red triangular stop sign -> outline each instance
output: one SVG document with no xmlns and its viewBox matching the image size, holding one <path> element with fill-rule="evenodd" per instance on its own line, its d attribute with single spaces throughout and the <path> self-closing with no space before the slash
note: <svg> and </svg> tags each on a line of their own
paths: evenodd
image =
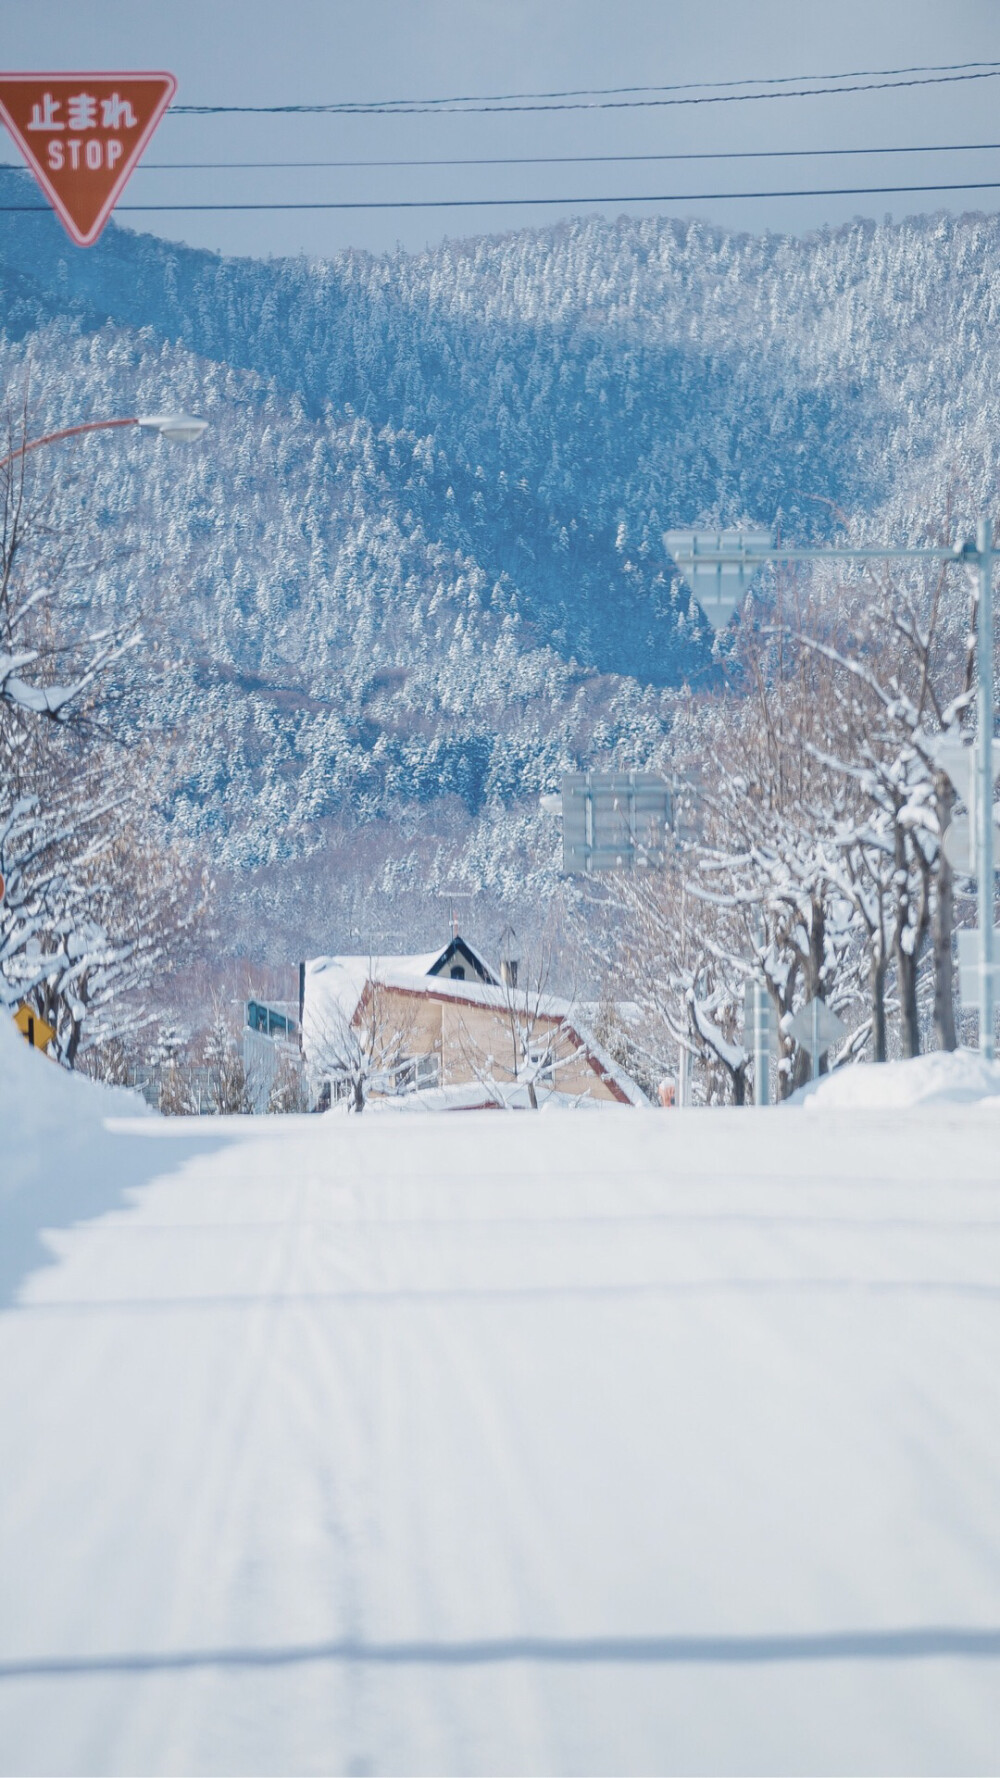
<svg viewBox="0 0 1000 1778">
<path fill-rule="evenodd" d="M 0 115 L 75 244 L 84 247 L 94 244 L 177 87 L 174 77 L 166 72 L 54 74 L 0 73 Z"/>
</svg>

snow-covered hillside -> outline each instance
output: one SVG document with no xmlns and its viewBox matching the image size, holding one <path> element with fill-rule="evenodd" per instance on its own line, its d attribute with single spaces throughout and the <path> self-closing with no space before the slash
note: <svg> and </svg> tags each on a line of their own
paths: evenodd
<svg viewBox="0 0 1000 1778">
<path fill-rule="evenodd" d="M 110 227 L 95 250 L 78 252 L 46 215 L 0 217 L 0 383 L 17 403 L 30 361 L 32 416 L 39 426 L 140 406 L 185 403 L 211 418 L 209 439 L 188 454 L 142 441 L 100 440 L 33 462 L 39 496 L 53 489 L 52 521 L 84 538 L 86 570 L 60 584 L 62 598 L 89 593 L 114 617 L 141 614 L 150 641 L 127 689 L 127 718 L 155 736 L 171 816 L 225 872 L 265 871 L 289 926 L 303 925 L 287 865 L 325 850 L 324 893 L 363 858 L 365 881 L 402 900 L 449 879 L 486 886 L 500 899 L 533 896 L 554 877 L 558 836 L 537 814 L 537 797 L 567 766 L 604 761 L 669 765 L 674 687 L 711 681 L 709 637 L 662 554 L 663 527 L 702 518 L 776 520 L 801 539 L 826 534 L 840 514 L 896 536 L 948 523 L 960 529 L 994 498 L 1000 437 L 996 408 L 1000 223 L 980 217 L 853 225 L 803 240 L 747 236 L 661 219 L 589 220 L 379 259 L 351 252 L 323 262 L 230 261 Z"/>
<path fill-rule="evenodd" d="M 61 1192 L 0 1199 L 0 1765 L 5 1772 L 994 1771 L 1000 1736 L 1000 1529 L 995 1478 L 1000 1457 L 1000 1201 L 998 1100 L 891 1111 L 794 1110 L 227 1120 L 123 1120 L 101 1130 L 80 1097 L 80 1161 L 56 1149 Z M 26 1053 L 20 1096 L 44 1104 L 60 1084 L 52 1065 Z M 35 1247 L 8 1242 L 13 1216 L 37 1230 Z"/>
</svg>

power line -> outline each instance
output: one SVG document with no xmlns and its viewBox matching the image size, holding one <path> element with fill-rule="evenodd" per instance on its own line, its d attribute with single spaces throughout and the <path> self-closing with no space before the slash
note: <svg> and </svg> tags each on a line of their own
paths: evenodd
<svg viewBox="0 0 1000 1778">
<path fill-rule="evenodd" d="M 367 101 L 344 101 L 319 106 L 295 104 L 265 107 L 179 105 L 171 108 L 174 115 L 200 115 L 231 111 L 289 112 L 334 110 L 384 113 L 403 107 L 417 106 L 430 109 L 454 105 L 505 104 L 521 101 L 537 101 L 630 96 L 649 93 L 720 92 L 749 87 L 790 85 L 798 81 L 836 81 L 922 74 L 946 74 L 1000 68 L 997 61 L 972 61 L 953 64 L 937 64 L 810 74 L 804 73 L 778 77 L 747 77 L 725 81 L 704 81 L 638 85 L 592 89 L 575 89 L 483 95 L 459 95 Z"/>
<path fill-rule="evenodd" d="M 187 170 L 382 169 L 644 163 L 746 160 L 967 152 L 1000 150 L 1000 142 L 980 142 L 848 148 L 824 148 L 627 154 L 432 158 L 329 160 L 201 161 L 142 163 L 135 171 Z M 16 165 L 0 161 L 0 167 Z"/>
<path fill-rule="evenodd" d="M 178 170 L 343 170 L 563 165 L 590 164 L 618 164 L 852 157 L 1000 151 L 1000 141 L 911 145 L 718 151 L 693 151 L 632 154 L 420 158 L 390 159 L 219 161 L 143 162 L 135 172 Z M 0 161 L 0 171 L 26 171 L 22 162 Z"/>
<path fill-rule="evenodd" d="M 894 90 L 990 79 L 1000 77 L 1000 65 L 991 64 L 974 71 L 920 75 L 903 79 L 860 80 L 848 85 L 816 85 L 805 88 L 785 87 L 764 92 L 722 91 L 680 97 L 547 99 L 523 103 L 486 100 L 464 101 L 445 100 L 411 101 L 302 103 L 271 105 L 202 105 L 172 106 L 166 116 L 251 115 L 333 115 L 350 116 L 435 114 L 510 114 L 534 112 L 629 109 L 705 105 L 846 94 L 870 91 Z M 800 76 L 805 79 L 831 78 Z"/>
<path fill-rule="evenodd" d="M 422 104 L 430 105 L 487 102 L 495 103 L 516 101 L 615 96 L 688 91 L 718 91 L 755 86 L 781 86 L 804 80 L 836 80 L 929 73 L 944 73 L 1000 67 L 997 61 L 971 61 L 956 64 L 916 65 L 897 68 L 814 74 L 803 73 L 779 77 L 743 77 L 737 80 L 688 82 L 665 84 L 636 85 L 598 89 L 574 89 L 494 95 L 460 95 L 442 99 L 413 99 L 378 101 L 379 105 Z"/>
<path fill-rule="evenodd" d="M 690 193 L 599 195 L 556 197 L 495 198 L 367 201 L 218 204 L 120 205 L 116 208 L 136 211 L 169 210 L 337 210 L 511 207 L 530 205 L 649 203 L 827 196 L 907 194 L 1000 189 L 1000 181 L 983 182 L 860 187 Z"/>
<path fill-rule="evenodd" d="M 861 187 L 709 192 L 576 195 L 551 197 L 532 196 L 505 198 L 366 200 L 273 202 L 118 204 L 115 213 L 287 211 L 346 211 L 479 208 L 638 203 L 646 204 L 830 196 L 886 195 L 1000 190 L 1000 181 L 973 181 L 952 183 L 897 185 L 878 185 Z M 52 214 L 49 205 L 0 204 L 0 213 L 24 213 Z"/>
</svg>

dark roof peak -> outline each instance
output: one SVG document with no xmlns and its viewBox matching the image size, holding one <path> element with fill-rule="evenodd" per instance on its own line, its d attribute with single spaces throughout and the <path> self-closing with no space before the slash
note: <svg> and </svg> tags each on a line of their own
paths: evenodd
<svg viewBox="0 0 1000 1778">
<path fill-rule="evenodd" d="M 441 953 L 428 972 L 432 976 L 448 976 L 459 969 L 470 972 L 465 979 L 476 979 L 487 985 L 498 986 L 496 978 L 484 960 L 469 942 L 457 934 Z"/>
</svg>

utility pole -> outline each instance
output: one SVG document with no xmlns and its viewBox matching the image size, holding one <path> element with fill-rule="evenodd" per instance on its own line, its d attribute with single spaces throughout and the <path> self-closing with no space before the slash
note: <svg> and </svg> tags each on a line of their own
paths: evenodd
<svg viewBox="0 0 1000 1778">
<path fill-rule="evenodd" d="M 994 715 L 993 702 L 992 533 L 990 520 L 983 518 L 977 527 L 978 571 L 977 639 L 978 747 L 976 801 L 979 815 L 977 900 L 980 941 L 980 1051 L 990 1061 L 995 1055 L 995 993 L 993 969 L 994 888 L 993 833 L 993 778 L 992 751 Z"/>
</svg>

